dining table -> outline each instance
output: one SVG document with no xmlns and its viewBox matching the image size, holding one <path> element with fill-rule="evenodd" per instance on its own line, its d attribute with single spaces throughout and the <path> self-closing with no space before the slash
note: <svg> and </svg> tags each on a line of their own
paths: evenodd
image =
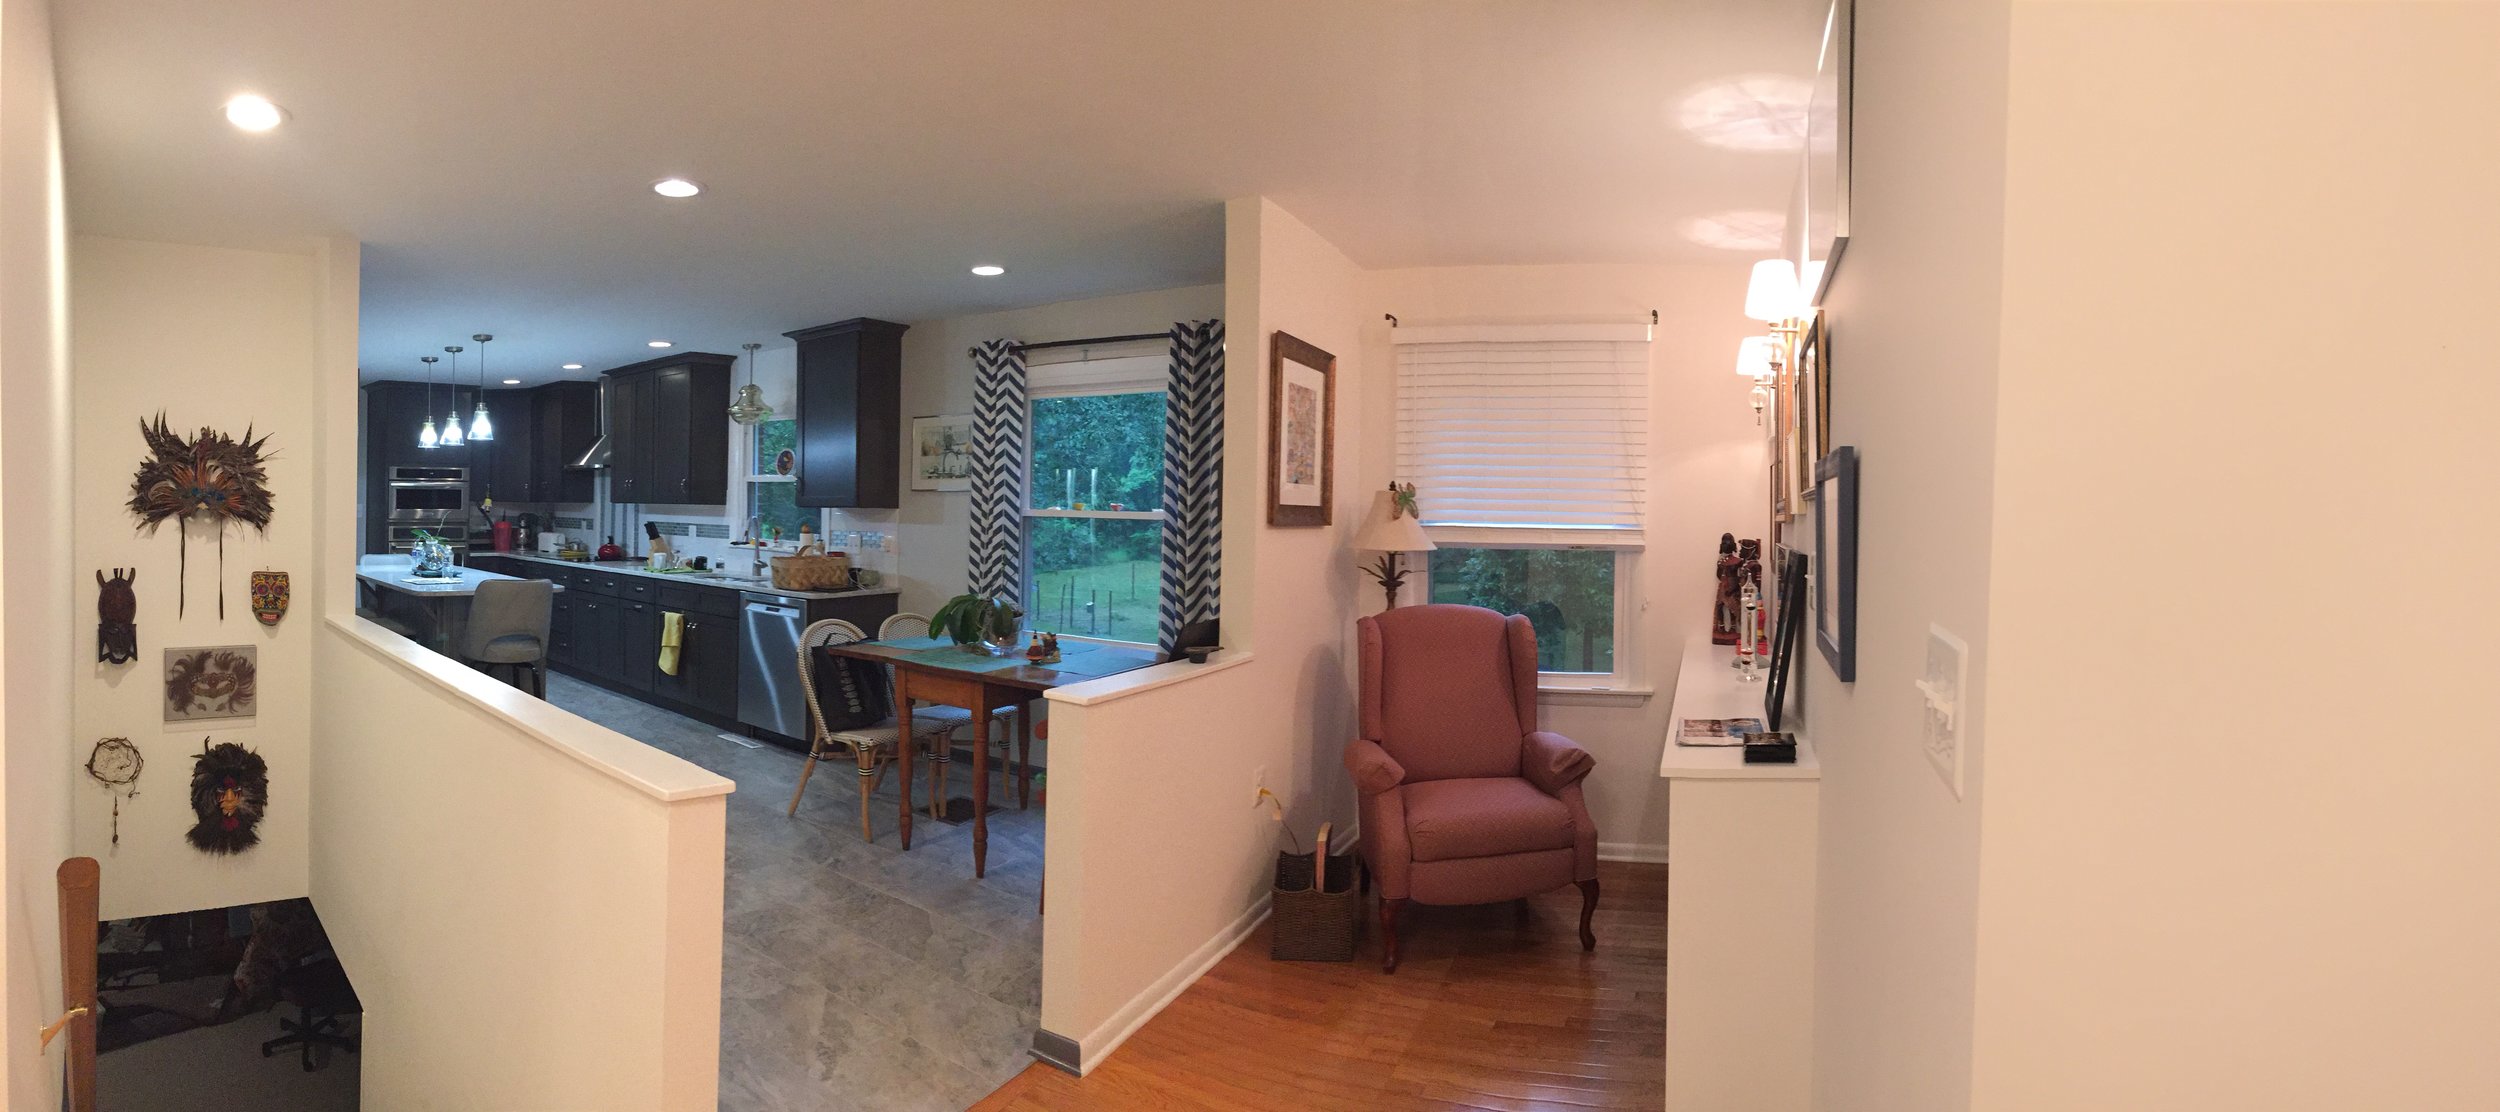
<svg viewBox="0 0 2500 1112">
<path fill-rule="evenodd" d="M 960 646 L 945 638 L 898 638 L 827 645 L 823 652 L 891 666 L 899 737 L 912 738 L 912 708 L 914 701 L 961 708 L 972 714 L 974 777 L 971 819 L 976 879 L 986 875 L 989 733 L 993 711 L 1015 709 L 1018 808 L 1029 805 L 1032 704 L 1048 690 L 1163 663 L 1170 657 L 1141 647 L 1060 638 L 1060 659 L 1047 663 L 1030 662 L 1021 649 L 999 656 L 980 646 Z M 897 761 L 902 786 L 899 825 L 902 848 L 910 849 L 913 819 L 912 745 L 899 745 Z"/>
<path fill-rule="evenodd" d="M 364 597 L 371 611 L 414 632 L 413 639 L 441 653 L 457 646 L 466 624 L 468 605 L 482 582 L 522 578 L 463 566 L 446 567 L 444 576 L 417 576 L 406 554 L 360 556 L 355 573 Z M 560 592 L 565 588 L 555 583 L 554 590 Z"/>
</svg>

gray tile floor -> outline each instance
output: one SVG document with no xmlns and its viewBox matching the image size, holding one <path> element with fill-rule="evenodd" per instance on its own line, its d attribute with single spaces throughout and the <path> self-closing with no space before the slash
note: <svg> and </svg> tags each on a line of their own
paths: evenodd
<svg viewBox="0 0 2500 1112">
<path fill-rule="evenodd" d="M 720 1108 L 737 1112 L 833 1109 L 963 1109 L 1025 1067 L 1040 996 L 1042 811 L 1015 811 L 1011 785 L 994 769 L 987 878 L 972 876 L 970 825 L 953 826 L 919 815 L 910 852 L 898 849 L 895 775 L 889 772 L 872 808 L 877 841 L 864 844 L 858 832 L 856 772 L 841 763 L 820 764 L 795 819 L 784 814 L 804 758 L 776 747 L 748 749 L 722 739 L 713 727 L 560 675 L 548 681 L 551 702 L 729 777 L 739 785 L 728 805 Z M 969 750 L 952 763 L 949 794 L 970 794 Z M 914 796 L 926 804 L 925 771 Z"/>
</svg>

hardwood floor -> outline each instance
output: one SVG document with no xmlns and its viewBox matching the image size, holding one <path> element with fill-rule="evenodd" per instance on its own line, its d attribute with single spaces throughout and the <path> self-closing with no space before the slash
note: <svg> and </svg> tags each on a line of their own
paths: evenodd
<svg viewBox="0 0 2500 1112">
<path fill-rule="evenodd" d="M 1402 964 L 1393 976 L 1380 973 L 1376 928 L 1355 963 L 1271 962 L 1265 925 L 1082 1080 L 1036 1063 L 974 1108 L 991 1112 L 1120 1108 L 1256 1109 L 1658 1108 L 1662 1105 L 1666 866 L 1603 863 L 1597 951 L 1584 954 L 1576 939 L 1579 892 L 1568 887 L 1530 901 L 1524 924 L 1512 907 L 1410 908 L 1401 923 Z"/>
</svg>

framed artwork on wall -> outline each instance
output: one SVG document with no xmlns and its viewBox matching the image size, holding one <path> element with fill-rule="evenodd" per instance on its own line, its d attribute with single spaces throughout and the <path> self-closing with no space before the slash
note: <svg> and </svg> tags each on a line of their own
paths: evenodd
<svg viewBox="0 0 2500 1112">
<path fill-rule="evenodd" d="M 1813 624 L 1817 646 L 1842 682 L 1854 682 L 1857 545 L 1859 508 L 1859 465 L 1855 447 L 1836 447 L 1817 467 L 1813 533 L 1818 569 L 1811 586 Z"/>
<path fill-rule="evenodd" d="M 164 721 L 171 723 L 218 719 L 252 718 L 256 716 L 257 647 L 249 644 L 214 647 L 165 649 L 164 654 Z"/>
<path fill-rule="evenodd" d="M 912 424 L 911 490 L 969 491 L 973 417 L 967 414 L 914 417 Z"/>
<path fill-rule="evenodd" d="M 1326 526 L 1333 521 L 1334 383 L 1336 357 L 1280 330 L 1271 335 L 1268 466 L 1268 520 L 1271 525 Z"/>
<path fill-rule="evenodd" d="M 1827 323 L 1821 310 L 1809 310 L 1797 343 L 1797 377 L 1796 390 L 1799 419 L 1799 454 L 1808 470 L 1818 465 L 1830 452 L 1830 393 L 1829 378 L 1830 344 Z"/>
</svg>

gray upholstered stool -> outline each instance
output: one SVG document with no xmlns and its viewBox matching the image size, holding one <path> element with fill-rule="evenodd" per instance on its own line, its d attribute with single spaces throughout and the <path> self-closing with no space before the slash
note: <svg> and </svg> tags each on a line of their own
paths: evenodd
<svg viewBox="0 0 2500 1112">
<path fill-rule="evenodd" d="M 546 658 L 550 635 L 554 584 L 541 580 L 491 580 L 479 583 L 471 600 L 460 656 L 487 669 L 490 673 L 495 665 L 526 666 L 533 681 L 529 690 L 543 700 L 546 690 Z"/>
</svg>

